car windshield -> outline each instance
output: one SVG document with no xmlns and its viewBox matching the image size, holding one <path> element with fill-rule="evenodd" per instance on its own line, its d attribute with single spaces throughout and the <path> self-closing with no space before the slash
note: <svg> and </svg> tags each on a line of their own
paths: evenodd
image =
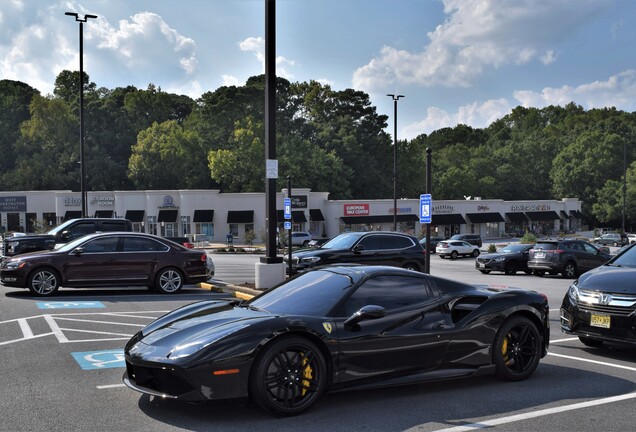
<svg viewBox="0 0 636 432">
<path fill-rule="evenodd" d="M 514 253 L 521 253 L 527 246 L 528 245 L 519 244 L 517 245 L 509 245 L 497 251 L 499 253 L 509 254 Z"/>
<path fill-rule="evenodd" d="M 627 267 L 636 267 L 636 246 L 632 245 L 607 264 L 616 266 Z"/>
<path fill-rule="evenodd" d="M 71 251 L 86 241 L 88 238 L 87 236 L 83 236 L 63 245 L 59 248 L 56 250 L 60 251 L 67 252 Z"/>
<path fill-rule="evenodd" d="M 288 314 L 314 316 L 325 316 L 342 297 L 353 284 L 352 278 L 345 275 L 323 270 L 317 270 L 302 274 L 272 289 L 266 293 L 247 302 L 246 305 L 278 314 Z"/>
<path fill-rule="evenodd" d="M 62 231 L 72 223 L 75 220 L 71 219 L 56 227 L 47 232 L 48 235 L 54 235 Z"/>
<path fill-rule="evenodd" d="M 355 242 L 359 239 L 359 235 L 351 234 L 340 234 L 321 246 L 322 249 L 348 249 L 352 247 Z"/>
</svg>

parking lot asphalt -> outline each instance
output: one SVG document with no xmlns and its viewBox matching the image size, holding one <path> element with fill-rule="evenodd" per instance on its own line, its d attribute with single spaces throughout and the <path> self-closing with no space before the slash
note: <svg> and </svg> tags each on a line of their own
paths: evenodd
<svg viewBox="0 0 636 432">
<path fill-rule="evenodd" d="M 123 345 L 139 329 L 164 313 L 197 300 L 229 298 L 234 293 L 224 288 L 221 292 L 190 285 L 179 294 L 166 296 L 141 289 L 109 289 L 61 290 L 58 296 L 48 299 L 33 298 L 27 290 L 0 288 L 0 349 L 3 354 L 0 387 L 1 431 L 146 431 L 203 430 L 241 431 L 254 427 L 287 431 L 359 430 L 372 431 L 497 430 L 598 431 L 631 431 L 636 421 L 633 405 L 636 398 L 636 348 L 620 346 L 592 349 L 559 331 L 559 304 L 571 281 L 556 277 L 482 275 L 474 269 L 474 259 L 444 260 L 432 256 L 432 273 L 444 277 L 500 286 L 517 286 L 545 292 L 551 302 L 551 350 L 531 379 L 516 383 L 504 383 L 490 376 L 386 389 L 347 392 L 327 395 L 313 409 L 299 417 L 275 418 L 247 404 L 239 402 L 193 405 L 141 395 L 123 386 Z M 216 260 L 218 273 L 224 274 L 223 260 Z M 220 278 L 215 285 L 227 283 Z"/>
</svg>

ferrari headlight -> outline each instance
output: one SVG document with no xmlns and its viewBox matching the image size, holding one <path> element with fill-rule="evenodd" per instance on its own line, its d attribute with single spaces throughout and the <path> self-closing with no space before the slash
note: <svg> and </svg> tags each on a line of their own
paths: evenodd
<svg viewBox="0 0 636 432">
<path fill-rule="evenodd" d="M 178 346 L 169 353 L 167 357 L 173 360 L 189 356 L 197 352 L 202 349 L 205 345 L 199 342 L 195 342 L 187 344 Z"/>
<path fill-rule="evenodd" d="M 579 290 L 577 285 L 575 281 L 574 283 L 572 283 L 568 290 L 568 295 L 570 299 L 573 303 L 577 303 L 579 298 Z"/>
</svg>

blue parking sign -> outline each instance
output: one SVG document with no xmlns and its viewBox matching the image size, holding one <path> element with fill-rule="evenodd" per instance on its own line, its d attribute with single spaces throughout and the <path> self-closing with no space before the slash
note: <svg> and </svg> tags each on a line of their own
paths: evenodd
<svg viewBox="0 0 636 432">
<path fill-rule="evenodd" d="M 432 220 L 432 199 L 431 194 L 422 194 L 420 197 L 420 224 L 430 224 Z"/>
<path fill-rule="evenodd" d="M 291 198 L 284 198 L 284 219 L 291 219 L 291 208 L 292 206 L 291 202 Z"/>
</svg>

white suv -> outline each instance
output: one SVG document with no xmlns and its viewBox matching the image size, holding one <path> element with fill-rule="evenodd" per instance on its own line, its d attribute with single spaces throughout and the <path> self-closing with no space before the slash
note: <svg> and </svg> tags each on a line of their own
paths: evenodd
<svg viewBox="0 0 636 432">
<path fill-rule="evenodd" d="M 309 233 L 305 232 L 292 232 L 291 235 L 291 242 L 292 246 L 301 246 L 306 247 L 312 239 L 312 237 Z"/>
</svg>

